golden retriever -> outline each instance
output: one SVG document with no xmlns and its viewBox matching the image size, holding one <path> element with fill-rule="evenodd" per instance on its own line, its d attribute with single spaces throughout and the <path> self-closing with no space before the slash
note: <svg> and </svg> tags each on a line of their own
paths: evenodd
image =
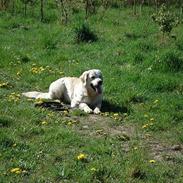
<svg viewBox="0 0 183 183">
<path fill-rule="evenodd" d="M 50 84 L 48 93 L 44 93 L 35 91 L 23 93 L 21 93 L 25 96 L 30 98 L 34 98 L 38 99 L 38 98 L 58 100 L 62 101 L 66 103 L 70 103 L 72 108 L 78 107 L 82 110 L 87 113 L 92 113 L 99 114 L 100 112 L 102 101 L 103 90 L 102 89 L 103 79 L 101 71 L 96 69 L 92 69 L 92 70 L 85 71 L 79 78 L 75 77 L 64 77 L 59 79 L 55 81 Z"/>
</svg>

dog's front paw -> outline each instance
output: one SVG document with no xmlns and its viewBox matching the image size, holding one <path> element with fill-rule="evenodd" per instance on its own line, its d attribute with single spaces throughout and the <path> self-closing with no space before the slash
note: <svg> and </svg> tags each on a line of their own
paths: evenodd
<svg viewBox="0 0 183 183">
<path fill-rule="evenodd" d="M 84 108 L 84 112 L 88 113 L 89 114 L 93 112 L 92 109 L 91 110 L 88 106 L 87 108 Z"/>
<path fill-rule="evenodd" d="M 99 108 L 95 108 L 94 110 L 94 114 L 99 114 L 101 112 Z"/>
</svg>

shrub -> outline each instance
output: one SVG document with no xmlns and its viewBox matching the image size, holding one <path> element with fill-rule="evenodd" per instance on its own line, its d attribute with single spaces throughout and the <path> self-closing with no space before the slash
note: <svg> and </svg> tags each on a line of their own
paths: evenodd
<svg viewBox="0 0 183 183">
<path fill-rule="evenodd" d="M 159 25 L 160 31 L 164 32 L 162 33 L 166 33 L 170 34 L 170 33 L 174 27 L 176 27 L 179 23 L 178 18 L 173 14 L 168 11 L 166 6 L 163 4 L 158 12 L 152 15 L 152 17 L 153 21 L 157 23 Z"/>
<path fill-rule="evenodd" d="M 158 70 L 164 71 L 177 72 L 183 70 L 183 58 L 180 54 L 180 53 L 175 51 L 169 50 L 171 51 L 167 51 L 161 55 L 156 57 L 155 62 L 153 64 L 153 69 Z"/>
<path fill-rule="evenodd" d="M 76 28 L 75 29 L 75 39 L 77 43 L 84 42 L 93 42 L 97 41 L 98 38 L 96 34 L 90 29 L 89 25 L 84 23 L 85 24 L 83 24 L 80 26 Z"/>
</svg>

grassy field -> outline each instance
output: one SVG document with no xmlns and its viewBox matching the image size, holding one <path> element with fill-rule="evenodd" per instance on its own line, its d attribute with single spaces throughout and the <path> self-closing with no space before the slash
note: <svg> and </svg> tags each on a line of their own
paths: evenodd
<svg viewBox="0 0 183 183">
<path fill-rule="evenodd" d="M 183 182 L 183 100 L 183 24 L 173 30 L 174 38 L 167 38 L 160 33 L 157 25 L 151 20 L 152 9 L 145 8 L 142 15 L 134 16 L 129 8 L 124 9 L 107 9 L 104 15 L 99 12 L 88 19 L 89 26 L 98 35 L 98 41 L 90 43 L 75 43 L 75 28 L 81 24 L 85 14 L 79 13 L 74 15 L 68 25 L 62 25 L 55 20 L 50 19 L 47 23 L 42 23 L 36 18 L 23 17 L 18 15 L 14 16 L 4 12 L 0 14 L 0 135 L 0 173 L 1 171 L 0 182 L 100 182 L 125 182 L 141 182 L 168 183 Z M 93 68 L 101 69 L 104 76 L 104 101 L 101 115 L 87 115 L 77 110 L 63 110 L 54 110 L 43 107 L 34 107 L 41 105 L 38 101 L 28 100 L 21 96 L 22 92 L 35 90 L 46 91 L 50 83 L 61 76 L 79 76 L 83 71 Z"/>
</svg>

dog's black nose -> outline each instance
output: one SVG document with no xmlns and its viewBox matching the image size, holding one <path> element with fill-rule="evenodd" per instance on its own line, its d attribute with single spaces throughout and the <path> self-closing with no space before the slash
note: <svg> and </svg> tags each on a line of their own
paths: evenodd
<svg viewBox="0 0 183 183">
<path fill-rule="evenodd" d="M 102 85 L 103 81 L 102 80 L 97 83 L 100 85 Z"/>
</svg>

